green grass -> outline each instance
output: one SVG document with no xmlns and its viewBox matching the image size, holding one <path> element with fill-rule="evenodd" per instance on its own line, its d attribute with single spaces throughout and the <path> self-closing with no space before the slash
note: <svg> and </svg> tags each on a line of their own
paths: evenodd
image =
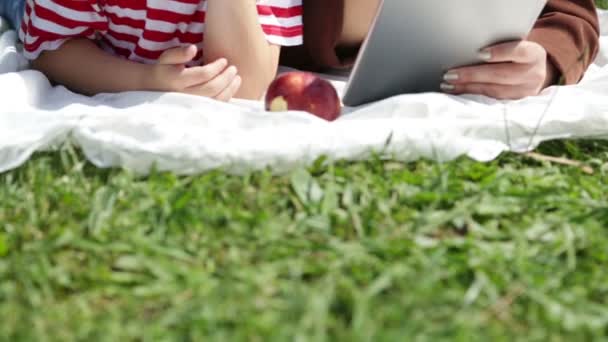
<svg viewBox="0 0 608 342">
<path fill-rule="evenodd" d="M 608 148 L 608 142 L 546 143 L 540 151 L 581 161 L 595 169 L 592 176 L 578 168 L 544 163 L 510 154 L 486 165 L 463 159 L 444 164 L 422 161 L 406 164 L 376 160 L 367 162 L 318 165 L 281 176 L 260 172 L 234 177 L 218 171 L 194 177 L 179 177 L 161 172 L 142 179 L 124 170 L 98 170 L 67 146 L 60 152 L 39 154 L 20 169 L 0 175 L 0 340 L 222 340 L 295 340 L 306 341 L 339 340 L 370 341 L 401 340 L 405 335 L 422 341 L 453 340 L 587 340 L 608 338 Z"/>
</svg>

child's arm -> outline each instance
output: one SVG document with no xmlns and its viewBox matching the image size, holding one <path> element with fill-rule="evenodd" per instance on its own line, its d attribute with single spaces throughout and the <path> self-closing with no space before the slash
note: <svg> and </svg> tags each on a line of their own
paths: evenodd
<svg viewBox="0 0 608 342">
<path fill-rule="evenodd" d="M 138 90 L 144 88 L 145 79 L 150 73 L 151 66 L 136 63 L 110 55 L 99 48 L 91 41 L 85 38 L 76 38 L 66 42 L 57 50 L 43 52 L 39 57 L 32 61 L 32 66 L 43 73 L 50 79 L 75 91 L 88 95 L 92 95 L 102 92 L 112 92 Z"/>
<path fill-rule="evenodd" d="M 23 44 L 25 57 L 33 61 L 33 66 L 42 72 L 52 80 L 80 93 L 95 94 L 102 92 L 118 92 L 134 90 L 175 91 L 226 100 L 234 95 L 240 85 L 240 79 L 234 67 L 228 67 L 226 59 L 216 61 L 207 65 L 186 69 L 185 64 L 191 61 L 197 53 L 196 45 L 165 50 L 154 65 L 145 65 L 123 59 L 105 52 L 93 42 L 99 38 L 98 33 L 111 30 L 107 13 L 101 11 L 96 4 L 97 0 L 85 1 L 63 0 L 27 0 L 24 19 L 19 31 L 19 36 Z"/>
<path fill-rule="evenodd" d="M 280 47 L 268 42 L 260 24 L 255 0 L 208 0 L 205 24 L 205 38 L 203 43 L 204 57 L 205 62 L 222 57 L 226 58 L 237 67 L 243 79 L 242 86 L 235 96 L 250 99 L 259 99 L 275 76 L 277 71 Z"/>
<path fill-rule="evenodd" d="M 89 95 L 105 92 L 116 92 L 141 90 L 162 91 L 175 91 L 215 98 L 221 100 L 229 100 L 236 92 L 241 83 L 234 67 L 227 67 L 227 61 L 223 58 L 202 67 L 185 68 L 185 64 L 194 58 L 196 51 L 195 46 L 167 50 L 160 58 L 158 63 L 154 65 L 146 65 L 123 59 L 109 54 L 102 50 L 93 42 L 85 38 L 75 38 L 67 41 L 57 50 L 43 52 L 40 56 L 33 61 L 33 66 L 52 80 L 77 92 Z"/>
</svg>

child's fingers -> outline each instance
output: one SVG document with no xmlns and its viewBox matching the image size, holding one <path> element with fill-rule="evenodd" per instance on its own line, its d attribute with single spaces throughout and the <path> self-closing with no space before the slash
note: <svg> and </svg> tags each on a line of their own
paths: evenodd
<svg viewBox="0 0 608 342">
<path fill-rule="evenodd" d="M 232 81 L 229 86 L 224 89 L 221 93 L 214 97 L 218 100 L 226 102 L 233 98 L 240 88 L 242 81 L 241 77 L 237 75 Z"/>
<path fill-rule="evenodd" d="M 518 86 L 484 83 L 477 83 L 457 84 L 457 85 L 445 83 L 441 85 L 442 90 L 447 93 L 456 95 L 467 94 L 476 94 L 494 98 L 507 100 L 508 99 L 520 99 L 529 96 L 537 95 L 534 89 L 522 85 Z"/>
<path fill-rule="evenodd" d="M 196 55 L 197 51 L 197 47 L 194 45 L 190 45 L 188 46 L 178 47 L 166 50 L 161 55 L 158 60 L 158 64 L 170 64 L 174 65 L 185 64 L 193 60 Z"/>
<path fill-rule="evenodd" d="M 228 65 L 228 60 L 221 58 L 213 62 L 202 66 L 187 68 L 182 71 L 180 76 L 185 88 L 196 86 L 206 83 L 212 80 L 220 75 L 224 71 Z"/>
<path fill-rule="evenodd" d="M 228 87 L 237 75 L 237 68 L 233 66 L 227 68 L 217 76 L 209 81 L 198 85 L 187 88 L 184 92 L 202 96 L 211 97 L 215 97 L 219 95 L 222 91 Z"/>
</svg>

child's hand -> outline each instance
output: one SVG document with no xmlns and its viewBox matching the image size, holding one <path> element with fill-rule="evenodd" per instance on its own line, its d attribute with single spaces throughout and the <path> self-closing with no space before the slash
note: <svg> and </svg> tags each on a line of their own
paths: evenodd
<svg viewBox="0 0 608 342">
<path fill-rule="evenodd" d="M 444 76 L 444 83 L 440 84 L 443 91 L 453 94 L 479 94 L 500 99 L 517 99 L 529 96 L 537 95 L 546 87 L 554 84 L 556 80 L 557 70 L 547 59 L 547 52 L 541 45 L 528 41 L 504 43 L 490 47 L 482 51 L 479 56 L 488 62 L 480 65 L 458 68 L 448 71 Z"/>
<path fill-rule="evenodd" d="M 219 59 L 207 65 L 187 68 L 185 65 L 193 59 L 197 52 L 196 46 L 192 45 L 187 47 L 179 47 L 167 50 L 160 57 L 157 64 L 153 66 L 153 71 L 150 77 L 154 90 L 179 92 L 208 97 L 223 101 L 227 101 L 231 99 L 239 89 L 241 84 L 241 78 L 238 76 L 236 67 L 232 66 L 228 67 L 228 63 L 226 59 Z"/>
</svg>

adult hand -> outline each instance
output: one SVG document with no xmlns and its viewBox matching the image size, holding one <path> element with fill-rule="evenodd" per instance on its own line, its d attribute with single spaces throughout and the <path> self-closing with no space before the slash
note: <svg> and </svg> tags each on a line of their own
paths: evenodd
<svg viewBox="0 0 608 342">
<path fill-rule="evenodd" d="M 187 63 L 193 60 L 197 52 L 196 46 L 192 45 L 185 47 L 179 47 L 167 50 L 161 55 L 150 76 L 151 88 L 162 91 L 170 91 L 179 92 L 213 98 L 222 101 L 227 101 L 231 99 L 239 89 L 242 81 L 235 66 L 228 66 L 227 60 L 222 58 L 206 65 L 193 67 L 186 67 Z"/>
<path fill-rule="evenodd" d="M 524 97 L 537 95 L 545 88 L 556 82 L 558 71 L 548 59 L 546 50 L 539 44 L 529 41 L 520 41 L 499 44 L 482 50 L 478 56 L 487 63 L 478 65 L 456 68 L 448 71 L 444 76 L 444 83 L 440 84 L 443 91 L 453 94 L 480 94 L 499 99 L 519 99 Z"/>
</svg>

